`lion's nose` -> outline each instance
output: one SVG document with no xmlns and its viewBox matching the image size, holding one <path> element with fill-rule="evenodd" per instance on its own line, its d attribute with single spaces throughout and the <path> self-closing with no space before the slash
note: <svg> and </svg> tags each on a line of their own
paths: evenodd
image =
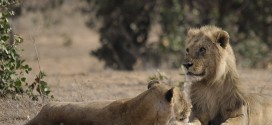
<svg viewBox="0 0 272 125">
<path fill-rule="evenodd" d="M 187 68 L 185 69 L 191 68 L 189 67 L 193 66 L 193 63 L 191 62 L 187 63 L 184 63 L 183 66 Z"/>
</svg>

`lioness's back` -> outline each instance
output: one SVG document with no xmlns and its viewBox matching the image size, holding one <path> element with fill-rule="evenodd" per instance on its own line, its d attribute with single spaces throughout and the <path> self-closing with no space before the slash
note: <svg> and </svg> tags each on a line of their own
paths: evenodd
<svg viewBox="0 0 272 125">
<path fill-rule="evenodd" d="M 93 101 L 95 102 L 90 102 L 86 103 L 82 102 L 72 102 L 74 103 L 68 102 L 52 102 L 44 106 L 36 117 L 27 123 L 26 125 L 56 125 L 61 121 L 66 121 L 67 117 L 70 117 L 67 119 L 70 119 L 70 123 L 66 123 L 65 125 L 69 124 L 73 125 L 74 124 L 78 124 L 77 120 L 82 119 L 81 121 L 83 122 L 85 118 L 88 114 L 85 113 L 90 113 L 90 114 L 94 113 L 97 114 L 102 109 L 106 106 L 110 104 L 113 101 Z M 64 114 L 68 114 L 64 116 L 63 117 Z M 75 122 L 75 123 L 73 122 L 74 120 Z M 77 112 L 72 112 L 75 111 Z M 86 110 L 87 108 L 87 112 Z"/>
</svg>

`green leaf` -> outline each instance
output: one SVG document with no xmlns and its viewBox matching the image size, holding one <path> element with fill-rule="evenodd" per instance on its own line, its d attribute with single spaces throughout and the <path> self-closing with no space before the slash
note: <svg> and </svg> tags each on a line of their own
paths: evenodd
<svg viewBox="0 0 272 125">
<path fill-rule="evenodd" d="M 26 77 L 22 77 L 21 80 L 21 81 L 25 82 L 26 81 Z"/>
</svg>

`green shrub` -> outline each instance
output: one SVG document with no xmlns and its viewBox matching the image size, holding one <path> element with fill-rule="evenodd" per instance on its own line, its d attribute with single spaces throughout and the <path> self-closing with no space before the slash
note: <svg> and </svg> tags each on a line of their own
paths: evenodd
<svg viewBox="0 0 272 125">
<path fill-rule="evenodd" d="M 38 100 L 38 96 L 45 97 L 49 95 L 50 91 L 48 87 L 46 82 L 43 79 L 45 75 L 44 73 L 40 71 L 35 80 L 32 84 L 28 84 L 25 75 L 29 73 L 31 71 L 31 67 L 29 65 L 25 64 L 25 60 L 24 60 L 20 57 L 19 52 L 22 50 L 18 50 L 17 46 L 23 42 L 23 40 L 20 36 L 14 35 L 11 26 L 10 27 L 8 18 L 14 15 L 14 12 L 10 9 L 15 6 L 19 2 L 16 0 L 1 0 L 0 3 L 1 8 L 0 17 L 0 95 L 1 97 L 5 97 L 11 95 L 13 99 L 17 98 L 19 96 L 17 95 L 22 95 L 26 94 L 34 100 Z M 35 94 L 35 90 L 36 92 L 38 94 Z"/>
</svg>

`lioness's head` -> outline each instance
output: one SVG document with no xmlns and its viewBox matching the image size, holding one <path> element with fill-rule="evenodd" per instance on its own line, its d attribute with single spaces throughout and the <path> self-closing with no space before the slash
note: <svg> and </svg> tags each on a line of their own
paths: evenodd
<svg viewBox="0 0 272 125">
<path fill-rule="evenodd" d="M 231 48 L 229 42 L 229 34 L 225 31 L 217 27 L 213 26 L 203 26 L 203 27 L 196 29 L 190 29 L 187 34 L 186 43 L 186 53 L 184 62 L 183 66 L 187 69 L 187 75 L 189 79 L 193 82 L 201 81 L 202 80 L 206 80 L 207 83 L 208 81 L 209 80 L 215 80 L 220 79 L 221 76 L 225 73 L 226 67 L 227 65 L 231 65 L 235 66 L 235 59 Z"/>
<path fill-rule="evenodd" d="M 179 122 L 184 123 L 188 122 L 188 118 L 190 114 L 191 110 L 191 106 L 192 107 L 188 100 L 186 98 L 184 93 L 178 87 L 174 87 L 170 88 L 170 87 L 164 84 L 162 84 L 158 81 L 150 81 L 148 85 L 148 89 L 155 89 L 153 90 L 164 88 L 164 101 L 168 103 L 165 103 L 164 105 L 164 109 L 162 110 L 170 109 L 171 114 L 170 123 Z"/>
</svg>

